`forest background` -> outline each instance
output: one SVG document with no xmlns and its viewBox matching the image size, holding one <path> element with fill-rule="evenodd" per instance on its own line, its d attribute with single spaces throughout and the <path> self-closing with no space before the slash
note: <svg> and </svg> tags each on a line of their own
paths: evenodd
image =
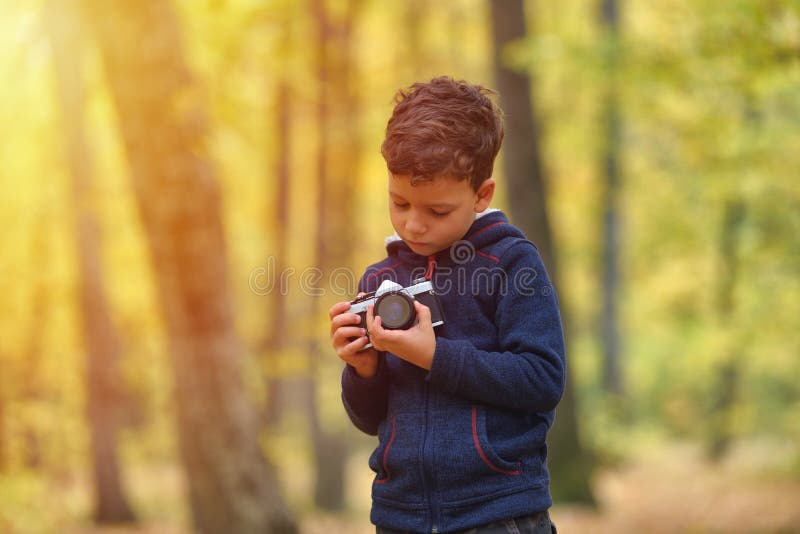
<svg viewBox="0 0 800 534">
<path fill-rule="evenodd" d="M 570 383 L 552 438 L 553 516 L 562 531 L 800 532 L 800 4 L 792 0 L 537 1 L 225 0 L 17 0 L 0 1 L 0 311 L 0 532 L 368 532 L 371 439 L 350 426 L 338 400 L 341 363 L 329 347 L 327 308 L 352 296 L 358 273 L 383 254 L 383 237 L 391 233 L 386 204 L 386 169 L 378 150 L 396 89 L 443 74 L 499 89 L 509 126 L 496 171 L 497 201 L 541 248 L 560 295 L 568 338 Z"/>
</svg>

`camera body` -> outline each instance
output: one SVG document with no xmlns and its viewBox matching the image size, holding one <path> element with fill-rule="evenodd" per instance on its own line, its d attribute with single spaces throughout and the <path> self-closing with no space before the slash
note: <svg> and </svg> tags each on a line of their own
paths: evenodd
<svg viewBox="0 0 800 534">
<path fill-rule="evenodd" d="M 430 309 L 432 326 L 436 327 L 444 323 L 444 314 L 438 297 L 434 290 L 431 282 L 424 278 L 417 278 L 406 288 L 395 282 L 386 279 L 375 292 L 365 294 L 351 302 L 350 312 L 358 314 L 361 319 L 360 326 L 366 330 L 366 315 L 369 304 L 374 304 L 374 316 L 380 316 L 382 328 L 392 330 L 403 330 L 411 327 L 419 321 L 414 306 L 414 299 Z M 372 348 L 372 343 L 368 342 L 364 349 Z"/>
</svg>

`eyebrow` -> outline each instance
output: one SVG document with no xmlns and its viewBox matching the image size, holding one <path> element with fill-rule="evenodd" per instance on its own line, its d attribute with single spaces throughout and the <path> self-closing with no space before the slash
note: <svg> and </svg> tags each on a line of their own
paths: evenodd
<svg viewBox="0 0 800 534">
<path fill-rule="evenodd" d="M 439 202 L 441 203 L 424 204 L 424 207 L 430 208 L 449 209 L 455 209 L 458 205 L 444 202 Z M 404 202 L 408 202 L 404 197 L 391 191 L 389 191 L 390 196 L 395 197 L 399 200 L 401 200 Z"/>
</svg>

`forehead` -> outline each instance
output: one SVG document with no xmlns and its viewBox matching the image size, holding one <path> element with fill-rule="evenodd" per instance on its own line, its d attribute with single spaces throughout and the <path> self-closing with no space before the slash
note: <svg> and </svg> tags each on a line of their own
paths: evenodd
<svg viewBox="0 0 800 534">
<path fill-rule="evenodd" d="M 462 180 L 450 175 L 440 175 L 428 180 L 419 180 L 412 183 L 410 175 L 389 174 L 389 195 L 397 195 L 406 198 L 412 198 L 423 199 L 427 201 L 433 201 L 444 198 L 456 198 L 471 194 L 472 190 L 469 180 Z"/>
</svg>

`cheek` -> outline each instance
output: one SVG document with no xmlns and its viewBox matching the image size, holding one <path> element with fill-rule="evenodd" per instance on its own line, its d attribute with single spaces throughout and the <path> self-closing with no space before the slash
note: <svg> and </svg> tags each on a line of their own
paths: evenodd
<svg viewBox="0 0 800 534">
<path fill-rule="evenodd" d="M 399 214 L 394 210 L 390 209 L 390 220 L 394 228 L 396 229 L 401 226 L 402 226 L 402 216 Z"/>
<path fill-rule="evenodd" d="M 462 216 L 453 226 L 452 230 L 454 234 L 458 234 L 455 239 L 459 239 L 465 236 L 465 235 L 469 230 L 475 219 L 474 217 L 474 213 L 470 212 Z"/>
</svg>

